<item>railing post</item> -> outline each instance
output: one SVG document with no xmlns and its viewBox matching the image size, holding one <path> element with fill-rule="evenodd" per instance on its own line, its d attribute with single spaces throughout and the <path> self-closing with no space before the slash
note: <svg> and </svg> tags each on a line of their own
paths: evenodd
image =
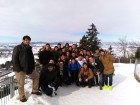
<svg viewBox="0 0 140 105">
<path fill-rule="evenodd" d="M 14 90 L 15 92 L 14 85 L 14 76 L 10 77 L 10 93 L 11 99 L 15 94 Z"/>
<path fill-rule="evenodd" d="M 130 63 L 132 63 L 132 59 L 130 57 Z"/>
<path fill-rule="evenodd" d="M 118 58 L 118 63 L 120 63 L 120 58 Z"/>
</svg>

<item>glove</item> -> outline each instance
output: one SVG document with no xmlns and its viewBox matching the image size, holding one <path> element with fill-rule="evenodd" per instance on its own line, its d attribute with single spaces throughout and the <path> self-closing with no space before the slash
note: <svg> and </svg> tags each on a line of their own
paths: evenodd
<svg viewBox="0 0 140 105">
<path fill-rule="evenodd" d="M 55 87 L 54 87 L 50 85 L 48 85 L 48 87 L 53 89 L 53 91 L 55 91 Z"/>
<path fill-rule="evenodd" d="M 87 82 L 88 82 L 88 79 L 84 80 Z"/>
<path fill-rule="evenodd" d="M 79 79 L 80 83 L 82 80 L 80 77 Z"/>
</svg>

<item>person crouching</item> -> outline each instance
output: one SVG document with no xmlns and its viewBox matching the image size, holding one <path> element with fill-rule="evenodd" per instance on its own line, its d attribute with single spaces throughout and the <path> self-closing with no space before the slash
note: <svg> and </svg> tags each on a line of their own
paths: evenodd
<svg viewBox="0 0 140 105">
<path fill-rule="evenodd" d="M 89 89 L 90 88 L 92 87 L 93 79 L 93 73 L 91 69 L 89 68 L 88 67 L 87 63 L 84 63 L 82 68 L 81 69 L 81 70 L 78 76 L 79 78 L 79 82 L 82 87 L 84 87 L 88 85 Z"/>
<path fill-rule="evenodd" d="M 54 65 L 49 63 L 45 68 L 44 67 L 40 74 L 40 79 L 39 83 L 40 81 L 40 86 L 42 90 L 46 95 L 50 96 L 57 95 L 56 90 L 57 90 L 59 85 L 58 84 L 57 73 L 55 69 L 54 70 Z"/>
</svg>

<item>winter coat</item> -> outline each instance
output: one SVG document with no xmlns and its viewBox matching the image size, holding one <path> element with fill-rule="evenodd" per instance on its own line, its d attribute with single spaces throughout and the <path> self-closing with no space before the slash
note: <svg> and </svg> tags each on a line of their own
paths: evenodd
<svg viewBox="0 0 140 105">
<path fill-rule="evenodd" d="M 51 83 L 57 84 L 57 73 L 55 69 L 54 70 L 50 72 L 47 67 L 46 65 L 41 71 L 40 73 L 40 77 L 39 82 L 40 86 L 44 93 L 45 91 L 46 93 L 46 90 L 48 86 L 48 85 L 53 84 Z"/>
<path fill-rule="evenodd" d="M 81 67 L 79 63 L 77 61 L 73 64 L 72 65 L 71 60 L 68 64 L 68 74 L 71 74 L 71 70 L 78 70 L 76 71 L 80 72 Z"/>
<path fill-rule="evenodd" d="M 52 54 L 52 58 L 54 61 L 56 65 L 58 61 L 58 60 L 60 57 L 60 55 L 58 51 L 54 51 L 52 52 L 53 56 Z"/>
<path fill-rule="evenodd" d="M 49 63 L 50 59 L 51 60 L 53 55 L 51 51 L 49 51 L 43 50 L 45 51 L 41 51 L 39 54 L 39 63 L 44 65 L 44 66 Z"/>
<path fill-rule="evenodd" d="M 91 70 L 92 70 L 94 74 L 97 72 L 103 73 L 104 67 L 101 61 L 100 60 L 96 60 L 96 58 L 94 63 L 90 63 L 89 61 L 88 66 Z"/>
<path fill-rule="evenodd" d="M 103 56 L 100 56 L 99 58 L 102 63 L 103 63 L 104 67 L 104 69 L 103 74 L 104 74 L 108 75 L 113 73 L 114 71 L 114 65 L 113 67 L 114 58 L 111 56 L 113 55 L 107 54 Z"/>
<path fill-rule="evenodd" d="M 31 74 L 35 68 L 34 56 L 32 51 L 32 47 L 29 45 L 27 46 L 22 43 L 21 44 L 16 46 L 13 51 L 12 57 L 13 67 L 13 71 L 19 72 L 22 71 L 27 73 L 25 74 Z"/>
<path fill-rule="evenodd" d="M 92 79 L 94 75 L 93 74 L 92 70 L 89 68 L 88 69 L 86 72 L 82 69 L 84 68 L 81 68 L 81 70 L 78 76 L 80 78 L 85 77 L 83 76 L 87 76 L 89 81 L 91 79 Z"/>
</svg>

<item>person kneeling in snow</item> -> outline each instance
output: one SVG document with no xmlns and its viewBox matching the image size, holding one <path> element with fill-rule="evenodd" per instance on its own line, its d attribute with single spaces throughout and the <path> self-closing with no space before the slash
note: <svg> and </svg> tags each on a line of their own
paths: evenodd
<svg viewBox="0 0 140 105">
<path fill-rule="evenodd" d="M 87 63 L 84 63 L 82 68 L 81 69 L 81 70 L 78 76 L 79 77 L 79 81 L 81 86 L 84 87 L 88 85 L 89 89 L 90 88 L 92 87 L 93 77 L 93 73 L 91 69 L 89 68 L 88 67 Z"/>
<path fill-rule="evenodd" d="M 45 67 L 44 67 L 40 74 L 40 86 L 42 90 L 46 95 L 50 96 L 57 95 L 56 91 L 58 88 L 58 84 L 57 73 L 55 69 L 54 70 L 54 65 L 53 64 L 49 64 Z"/>
</svg>

